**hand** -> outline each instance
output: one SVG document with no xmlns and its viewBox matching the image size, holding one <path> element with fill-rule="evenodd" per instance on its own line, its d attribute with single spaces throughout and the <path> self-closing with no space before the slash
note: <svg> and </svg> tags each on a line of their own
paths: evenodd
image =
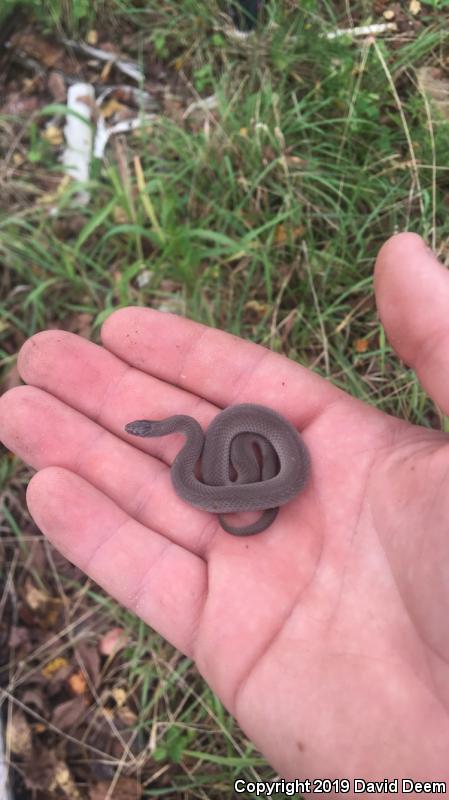
<svg viewBox="0 0 449 800">
<path fill-rule="evenodd" d="M 38 471 L 29 484 L 27 502 L 36 523 L 57 548 L 114 596 L 196 661 L 201 673 L 275 769 L 288 778 L 338 777 L 375 779 L 408 777 L 420 780 L 449 780 L 449 577 L 449 448 L 446 434 L 405 423 L 358 401 L 301 366 L 252 343 L 169 314 L 133 307 L 117 311 L 103 324 L 103 348 L 67 332 L 45 331 L 30 338 L 19 353 L 19 372 L 28 385 L 11 390 L 0 399 L 1 435 L 4 443 Z M 281 509 L 275 523 L 264 533 L 244 539 L 224 533 L 215 517 L 183 503 L 172 490 L 168 466 L 184 442 L 180 436 L 146 440 L 126 436 L 123 425 L 137 418 L 161 418 L 180 412 L 195 416 L 204 428 L 221 408 L 240 402 L 262 402 L 287 416 L 302 433 L 311 454 L 312 472 L 308 487 L 292 502 Z M 415 234 L 400 234 L 389 240 L 379 254 L 375 274 L 376 296 L 381 317 L 395 351 L 417 372 L 420 382 L 444 412 L 448 411 L 449 322 L 449 275 Z"/>
</svg>

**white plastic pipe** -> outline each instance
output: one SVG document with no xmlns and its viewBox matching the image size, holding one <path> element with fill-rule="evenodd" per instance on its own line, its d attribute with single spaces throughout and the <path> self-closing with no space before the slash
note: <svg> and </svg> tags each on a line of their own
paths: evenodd
<svg viewBox="0 0 449 800">
<path fill-rule="evenodd" d="M 83 83 L 76 83 L 68 88 L 67 103 L 68 109 L 82 116 L 84 120 L 68 112 L 65 129 L 66 147 L 63 154 L 63 164 L 68 174 L 75 180 L 82 182 L 87 182 L 89 178 L 92 153 L 93 132 L 90 123 L 95 103 L 94 89 L 91 85 Z M 83 191 L 78 197 L 79 202 L 86 205 L 91 197 L 87 191 Z"/>
</svg>

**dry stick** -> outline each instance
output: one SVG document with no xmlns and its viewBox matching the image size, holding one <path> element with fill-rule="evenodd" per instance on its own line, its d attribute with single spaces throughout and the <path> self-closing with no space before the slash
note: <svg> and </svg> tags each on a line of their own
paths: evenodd
<svg viewBox="0 0 449 800">
<path fill-rule="evenodd" d="M 83 661 L 76 649 L 76 643 L 70 629 L 68 635 L 69 642 L 74 652 L 76 660 L 85 678 L 90 691 L 98 709 L 116 737 L 120 742 L 125 753 L 133 760 L 135 760 L 134 754 L 131 751 L 129 746 L 122 736 L 113 719 L 105 713 L 104 705 L 99 696 Z M 69 612 L 70 604 L 63 587 L 54 563 L 49 546 L 46 546 L 46 552 L 53 576 L 63 602 L 65 620 L 68 626 L 70 622 L 70 617 Z M 136 731 L 133 739 L 137 735 Z"/>
<path fill-rule="evenodd" d="M 38 721 L 56 733 L 77 745 L 82 747 L 100 756 L 104 759 L 103 763 L 113 766 L 120 760 L 112 757 L 106 751 L 102 751 L 94 746 L 84 742 L 80 742 L 77 738 L 65 732 L 49 721 L 15 697 L 6 689 L 0 689 L 0 697 L 4 696 L 4 698 L 9 700 L 18 707 Z"/>
</svg>

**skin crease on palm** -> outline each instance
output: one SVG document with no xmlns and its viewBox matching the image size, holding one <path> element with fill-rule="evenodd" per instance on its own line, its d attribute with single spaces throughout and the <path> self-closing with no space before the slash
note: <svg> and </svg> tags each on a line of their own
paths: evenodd
<svg viewBox="0 0 449 800">
<path fill-rule="evenodd" d="M 351 397 L 309 370 L 262 347 L 174 315 L 133 307 L 116 311 L 103 325 L 101 347 L 70 333 L 55 330 L 38 333 L 22 346 L 18 369 L 27 385 L 10 390 L 0 400 L 0 434 L 4 444 L 37 470 L 29 485 L 26 502 L 37 525 L 64 555 L 190 657 L 269 762 L 284 778 L 337 778 L 449 780 L 449 439 L 444 433 L 405 423 Z M 286 416 L 301 431 L 311 456 L 311 477 L 303 493 L 282 509 L 273 525 L 266 532 L 244 539 L 223 532 L 216 517 L 185 504 L 172 490 L 168 467 L 184 442 L 181 436 L 144 440 L 125 435 L 122 427 L 131 420 L 144 417 L 163 418 L 176 413 L 192 414 L 204 428 L 221 408 L 241 402 L 262 402 Z M 390 343 L 443 413 L 449 414 L 449 274 L 416 234 L 397 234 L 383 245 L 375 265 L 375 300 Z M 258 515 L 239 514 L 231 520 L 244 524 Z"/>
</svg>

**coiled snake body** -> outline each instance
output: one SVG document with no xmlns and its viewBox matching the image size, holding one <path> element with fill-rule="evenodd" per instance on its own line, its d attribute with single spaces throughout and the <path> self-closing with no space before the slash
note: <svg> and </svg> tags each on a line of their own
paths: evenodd
<svg viewBox="0 0 449 800">
<path fill-rule="evenodd" d="M 310 461 L 307 449 L 300 435 L 290 422 L 273 410 L 264 406 L 250 403 L 230 406 L 216 416 L 204 434 L 198 422 L 192 417 L 185 415 L 175 415 L 159 421 L 137 419 L 124 427 L 128 433 L 143 437 L 157 437 L 179 432 L 186 436 L 186 444 L 174 459 L 171 469 L 172 484 L 179 497 L 196 507 L 219 515 L 220 523 L 226 531 L 235 535 L 244 536 L 264 531 L 274 520 L 280 506 L 290 501 L 304 486 L 308 478 Z M 264 512 L 254 523 L 243 527 L 232 527 L 223 519 L 222 514 L 250 510 L 260 510 Z M 201 455 L 201 481 L 195 476 L 195 467 Z M 231 479 L 230 464 L 234 470 L 236 477 Z M 259 458 L 255 449 L 259 448 Z"/>
</svg>

